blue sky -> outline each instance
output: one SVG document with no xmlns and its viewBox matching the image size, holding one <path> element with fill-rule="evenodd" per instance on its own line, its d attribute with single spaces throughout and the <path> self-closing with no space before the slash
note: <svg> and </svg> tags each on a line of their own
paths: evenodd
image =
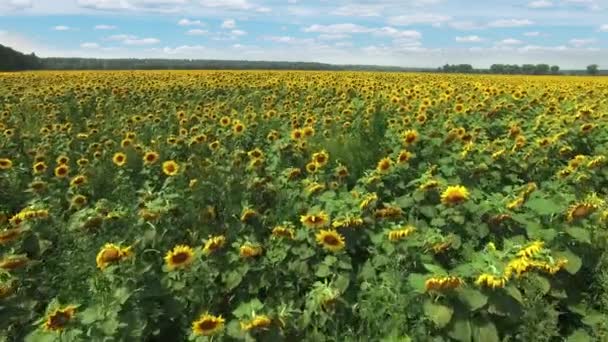
<svg viewBox="0 0 608 342">
<path fill-rule="evenodd" d="M 559 65 L 563 68 L 582 68 L 591 63 L 608 63 L 608 0 L 498 0 L 490 1 L 468 0 L 332 0 L 42 0 L 0 0 L 0 43 L 27 52 L 33 51 L 42 56 L 177 58 L 312 61 L 343 64 L 373 64 L 424 67 L 437 67 L 446 63 L 470 63 L 478 67 L 486 67 L 493 63 L 546 63 Z"/>
</svg>

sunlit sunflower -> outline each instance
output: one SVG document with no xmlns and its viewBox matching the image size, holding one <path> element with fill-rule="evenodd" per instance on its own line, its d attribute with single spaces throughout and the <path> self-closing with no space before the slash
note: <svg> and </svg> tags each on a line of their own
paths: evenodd
<svg viewBox="0 0 608 342">
<path fill-rule="evenodd" d="M 244 208 L 241 214 L 240 220 L 245 223 L 250 221 L 259 215 L 258 214 L 254 209 L 247 207 L 245 208 Z"/>
<path fill-rule="evenodd" d="M 403 137 L 405 144 L 410 145 L 415 143 L 418 139 L 419 135 L 417 131 L 413 130 L 408 130 L 403 133 Z"/>
<path fill-rule="evenodd" d="M 0 245 L 4 245 L 9 243 L 19 238 L 23 230 L 21 228 L 17 227 L 17 228 L 8 229 L 6 230 L 0 231 Z"/>
<path fill-rule="evenodd" d="M 234 122 L 233 120 L 233 125 L 232 130 L 234 134 L 238 135 L 242 134 L 245 130 L 245 125 L 241 122 L 237 120 L 235 120 Z"/>
<path fill-rule="evenodd" d="M 13 167 L 13 163 L 10 159 L 6 158 L 0 158 L 0 170 L 9 170 Z"/>
<path fill-rule="evenodd" d="M 173 176 L 177 175 L 180 169 L 180 165 L 176 162 L 172 160 L 168 160 L 170 161 L 165 161 L 162 165 L 162 169 L 164 174 L 168 176 Z"/>
<path fill-rule="evenodd" d="M 412 157 L 412 153 L 406 150 L 404 150 L 400 152 L 397 158 L 397 162 L 400 164 L 404 164 L 409 162 Z"/>
<path fill-rule="evenodd" d="M 204 313 L 196 320 L 192 324 L 192 331 L 194 335 L 199 336 L 210 336 L 215 335 L 221 332 L 224 328 L 225 321 L 220 314 L 220 316 L 215 316 L 208 313 Z"/>
<path fill-rule="evenodd" d="M 534 242 L 518 251 L 517 256 L 522 257 L 530 258 L 534 257 L 541 252 L 544 246 L 544 242 L 542 241 L 534 241 Z"/>
<path fill-rule="evenodd" d="M 469 199 L 469 191 L 463 186 L 457 185 L 459 186 L 449 186 L 441 195 L 441 202 L 445 205 L 455 205 L 463 202 Z"/>
<path fill-rule="evenodd" d="M 313 154 L 312 159 L 314 163 L 318 168 L 322 168 L 323 167 L 328 163 L 329 159 L 329 155 L 326 151 L 322 151 Z"/>
<path fill-rule="evenodd" d="M 110 243 L 106 243 L 101 249 L 98 253 L 96 257 L 96 264 L 99 269 L 103 270 L 110 264 L 118 262 L 123 259 L 129 257 L 132 253 L 130 247 L 123 248 L 117 245 Z"/>
<path fill-rule="evenodd" d="M 251 320 L 247 321 L 241 321 L 240 323 L 241 329 L 245 331 L 258 330 L 266 330 L 272 324 L 272 320 L 266 315 L 255 315 Z"/>
<path fill-rule="evenodd" d="M 263 251 L 261 246 L 257 245 L 258 244 L 245 243 L 245 244 L 241 246 L 240 245 L 239 252 L 240 257 L 246 259 L 255 257 L 261 255 Z"/>
<path fill-rule="evenodd" d="M 390 158 L 386 157 L 386 158 L 381 159 L 377 164 L 376 170 L 380 173 L 384 174 L 388 173 L 390 169 L 393 164 L 392 160 Z"/>
<path fill-rule="evenodd" d="M 171 250 L 166 253 L 164 260 L 168 270 L 172 271 L 176 269 L 183 269 L 188 267 L 194 260 L 194 252 L 192 248 L 186 245 L 177 245 Z"/>
<path fill-rule="evenodd" d="M 48 315 L 45 322 L 43 326 L 44 330 L 49 331 L 62 331 L 68 325 L 75 315 L 76 306 L 71 305 L 61 308 L 55 309 L 52 313 Z"/>
<path fill-rule="evenodd" d="M 324 249 L 333 252 L 337 252 L 345 248 L 345 243 L 344 238 L 341 234 L 334 230 L 322 230 L 316 234 L 316 240 L 318 244 L 322 245 Z"/>
<path fill-rule="evenodd" d="M 389 231 L 388 233 L 388 237 L 389 241 L 396 242 L 404 239 L 409 236 L 416 231 L 416 228 L 412 226 L 407 226 L 402 228 Z"/>
<path fill-rule="evenodd" d="M 586 217 L 593 213 L 597 207 L 592 204 L 582 202 L 584 203 L 579 203 L 571 205 L 568 210 L 566 216 L 567 221 L 572 222 Z"/>
<path fill-rule="evenodd" d="M 9 271 L 18 269 L 26 265 L 29 261 L 29 259 L 24 255 L 8 255 L 10 256 L 6 256 L 2 259 L 0 259 L 0 269 L 3 269 Z"/>
<path fill-rule="evenodd" d="M 451 290 L 455 289 L 465 283 L 461 278 L 452 276 L 445 276 L 441 277 L 431 277 L 425 281 L 425 291 L 444 291 Z"/>
<path fill-rule="evenodd" d="M 273 228 L 272 232 L 272 236 L 278 238 L 285 238 L 291 240 L 295 239 L 295 233 L 294 229 L 289 227 L 280 225 Z"/>
<path fill-rule="evenodd" d="M 127 161 L 127 155 L 121 152 L 117 152 L 119 153 L 115 153 L 112 159 L 113 163 L 117 166 L 121 167 L 125 165 Z"/>
<path fill-rule="evenodd" d="M 157 152 L 151 151 L 149 151 L 144 154 L 143 159 L 145 165 L 151 165 L 155 164 L 158 160 L 159 159 L 159 155 Z"/>
<path fill-rule="evenodd" d="M 490 274 L 482 274 L 476 279 L 475 284 L 481 287 L 485 287 L 493 289 L 501 288 L 505 287 L 508 280 L 506 277 L 502 276 L 497 276 Z"/>
<path fill-rule="evenodd" d="M 206 241 L 203 248 L 203 254 L 208 255 L 209 255 L 215 252 L 223 247 L 226 241 L 226 237 L 224 235 L 221 235 L 217 236 L 210 236 Z"/>
<path fill-rule="evenodd" d="M 87 198 L 83 195 L 78 194 L 76 195 L 75 195 L 71 198 L 70 203 L 73 208 L 79 209 L 83 207 L 83 206 L 87 204 Z"/>
<path fill-rule="evenodd" d="M 86 183 L 87 181 L 87 180 L 86 176 L 82 175 L 76 175 L 70 182 L 70 186 L 73 187 L 77 187 L 82 185 Z"/>
<path fill-rule="evenodd" d="M 36 162 L 33 166 L 33 173 L 36 174 L 40 174 L 46 171 L 47 170 L 47 166 L 45 162 L 43 161 L 39 161 L 41 162 Z"/>
<path fill-rule="evenodd" d="M 59 178 L 65 178 L 68 176 L 69 172 L 69 166 L 65 165 L 66 164 L 62 164 L 58 166 L 57 166 L 54 171 L 55 176 Z"/>
<path fill-rule="evenodd" d="M 308 228 L 313 228 L 313 229 L 325 227 L 329 224 L 330 220 L 329 215 L 323 211 L 319 211 L 321 212 L 303 215 L 299 218 L 301 223 Z"/>
</svg>

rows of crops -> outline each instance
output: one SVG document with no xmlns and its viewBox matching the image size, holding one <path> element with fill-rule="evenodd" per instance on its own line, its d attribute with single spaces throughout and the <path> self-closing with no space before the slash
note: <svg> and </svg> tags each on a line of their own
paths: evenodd
<svg viewBox="0 0 608 342">
<path fill-rule="evenodd" d="M 559 341 L 608 341 L 608 165 L 608 81 L 600 78 L 472 76 L 375 73 L 257 72 L 200 72 L 93 72 L 0 74 L 0 329 L 1 341 L 176 341 L 180 340 L 337 341 Z"/>
</svg>

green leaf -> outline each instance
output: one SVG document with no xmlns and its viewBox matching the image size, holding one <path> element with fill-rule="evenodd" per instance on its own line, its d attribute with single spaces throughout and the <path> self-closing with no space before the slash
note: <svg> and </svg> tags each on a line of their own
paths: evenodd
<svg viewBox="0 0 608 342">
<path fill-rule="evenodd" d="M 331 275 L 331 271 L 329 267 L 328 266 L 324 264 L 320 264 L 317 269 L 315 273 L 316 276 L 321 278 L 325 278 Z"/>
<path fill-rule="evenodd" d="M 466 304 L 473 311 L 481 308 L 487 304 L 488 297 L 480 291 L 476 289 L 470 288 L 463 288 L 458 291 L 458 296 L 460 300 Z"/>
<path fill-rule="evenodd" d="M 449 336 L 454 339 L 461 342 L 470 342 L 472 337 L 472 332 L 471 325 L 469 320 L 462 319 L 458 319 L 452 322 L 451 328 L 448 332 Z"/>
<path fill-rule="evenodd" d="M 569 342 L 591 342 L 592 340 L 588 333 L 584 330 L 582 329 L 578 329 L 572 333 L 567 339 L 566 341 Z"/>
<path fill-rule="evenodd" d="M 473 334 L 473 341 L 478 342 L 500 342 L 497 330 L 493 322 L 486 321 L 484 322 L 479 322 L 474 325 Z"/>
<path fill-rule="evenodd" d="M 233 315 L 237 317 L 237 318 L 241 318 L 250 316 L 254 312 L 258 312 L 265 307 L 264 306 L 263 304 L 259 299 L 256 298 L 252 300 L 241 304 L 233 311 Z"/>
<path fill-rule="evenodd" d="M 442 328 L 446 326 L 450 321 L 452 317 L 453 313 L 453 308 L 443 305 L 434 303 L 430 300 L 426 300 L 424 303 L 423 308 L 425 315 L 432 321 L 433 321 L 438 328 Z"/>
<path fill-rule="evenodd" d="M 568 234 L 575 239 L 580 242 L 587 243 L 591 244 L 591 235 L 589 231 L 583 228 L 575 227 L 569 227 L 565 229 L 566 233 Z"/>
<path fill-rule="evenodd" d="M 580 257 L 568 250 L 564 251 L 558 252 L 555 253 L 557 257 L 564 258 L 568 261 L 564 268 L 567 272 L 571 274 L 575 274 L 579 271 L 582 266 L 582 261 Z"/>
<path fill-rule="evenodd" d="M 235 288 L 241 283 L 243 278 L 243 274 L 237 270 L 233 270 L 226 274 L 225 278 L 224 276 L 224 281 L 225 285 L 228 290 L 231 290 Z"/>
<path fill-rule="evenodd" d="M 80 315 L 80 319 L 83 324 L 87 325 L 99 320 L 102 316 L 99 312 L 97 306 L 93 306 L 84 310 Z"/>
<path fill-rule="evenodd" d="M 538 198 L 532 198 L 525 203 L 524 206 L 530 209 L 539 215 L 543 216 L 548 215 L 556 214 L 562 212 L 563 208 L 558 204 L 550 199 Z"/>
<path fill-rule="evenodd" d="M 342 293 L 344 293 L 348 287 L 350 282 L 350 280 L 347 276 L 341 275 L 339 275 L 333 283 L 334 286 Z"/>
<path fill-rule="evenodd" d="M 131 294 L 128 289 L 124 287 L 120 287 L 115 290 L 114 295 L 115 299 L 122 305 L 123 304 L 128 300 L 131 295 Z"/>
<path fill-rule="evenodd" d="M 431 220 L 430 225 L 436 227 L 442 227 L 446 225 L 448 223 L 442 218 L 438 217 Z"/>
<path fill-rule="evenodd" d="M 509 284 L 504 288 L 506 293 L 514 299 L 520 303 L 523 303 L 523 298 L 521 293 L 518 288 L 511 284 Z"/>
<path fill-rule="evenodd" d="M 396 205 L 400 207 L 401 208 L 409 208 L 414 205 L 414 202 L 410 195 L 406 195 L 396 198 L 395 201 Z"/>
<path fill-rule="evenodd" d="M 416 292 L 421 293 L 425 293 L 426 289 L 425 288 L 425 284 L 427 277 L 426 275 L 413 273 L 408 276 L 408 282 L 409 284 Z"/>
<path fill-rule="evenodd" d="M 427 270 L 435 275 L 447 275 L 447 273 L 441 266 L 430 264 L 424 263 L 423 265 Z"/>
<path fill-rule="evenodd" d="M 423 206 L 419 207 L 419 212 L 429 219 L 433 219 L 437 214 L 437 209 L 433 206 Z"/>
<path fill-rule="evenodd" d="M 370 260 L 367 260 L 363 265 L 359 273 L 359 277 L 364 280 L 368 280 L 374 278 L 376 273 L 374 268 L 372 265 Z"/>
</svg>

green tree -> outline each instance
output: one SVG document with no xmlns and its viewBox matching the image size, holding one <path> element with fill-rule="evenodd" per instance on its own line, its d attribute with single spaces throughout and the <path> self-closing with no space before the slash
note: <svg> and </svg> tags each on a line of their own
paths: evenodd
<svg viewBox="0 0 608 342">
<path fill-rule="evenodd" d="M 594 64 L 587 66 L 587 73 L 591 75 L 597 75 L 599 72 L 599 66 L 597 64 Z"/>
<path fill-rule="evenodd" d="M 558 74 L 560 69 L 560 67 L 556 65 L 552 65 L 550 69 L 552 74 Z"/>
</svg>

